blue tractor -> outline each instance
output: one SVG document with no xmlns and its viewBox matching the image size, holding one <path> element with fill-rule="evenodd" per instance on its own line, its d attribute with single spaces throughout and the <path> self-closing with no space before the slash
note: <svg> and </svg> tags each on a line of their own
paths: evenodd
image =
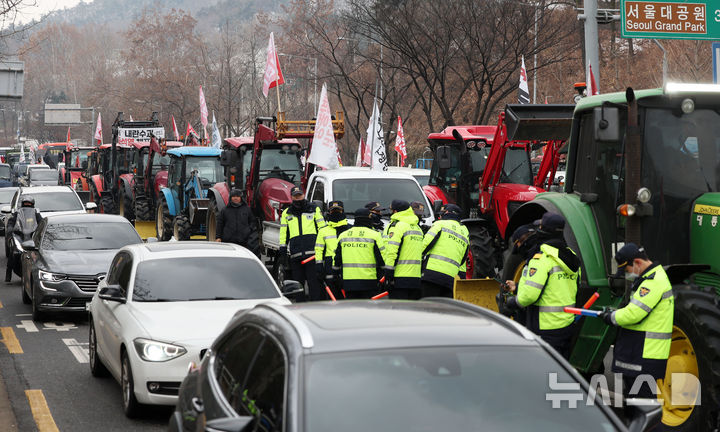
<svg viewBox="0 0 720 432">
<path fill-rule="evenodd" d="M 166 151 L 170 158 L 167 187 L 161 189 L 156 209 L 156 229 L 158 240 L 168 240 L 173 236 L 178 240 L 187 240 L 193 235 L 206 235 L 205 223 L 208 205 L 207 190 L 216 183 L 224 181 L 224 172 L 220 160 L 221 149 L 206 147 L 182 147 Z"/>
</svg>

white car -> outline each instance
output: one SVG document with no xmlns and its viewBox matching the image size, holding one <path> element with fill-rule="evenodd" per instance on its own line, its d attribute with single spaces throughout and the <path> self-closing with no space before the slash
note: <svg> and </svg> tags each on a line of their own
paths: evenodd
<svg viewBox="0 0 720 432">
<path fill-rule="evenodd" d="M 21 204 L 19 196 L 28 195 L 33 197 L 35 201 L 35 208 L 38 209 L 43 217 L 51 215 L 66 214 L 76 214 L 85 213 L 89 210 L 93 210 L 98 207 L 93 203 L 88 203 L 84 205 L 75 191 L 70 186 L 38 186 L 34 187 L 22 187 L 18 188 L 9 206 L 2 206 L 1 212 L 7 214 L 14 213 Z"/>
<path fill-rule="evenodd" d="M 268 272 L 257 257 L 246 249 L 233 244 L 197 242 L 166 242 L 127 246 L 120 250 L 113 260 L 106 278 L 100 284 L 89 306 L 89 348 L 90 366 L 93 376 L 101 376 L 109 372 L 121 384 L 124 410 L 128 417 L 134 416 L 142 404 L 172 405 L 176 403 L 180 385 L 191 363 L 198 364 L 206 351 L 236 313 L 264 302 L 286 305 L 291 303 L 282 294 Z M 295 289 L 300 285 L 289 280 L 285 286 Z"/>
</svg>

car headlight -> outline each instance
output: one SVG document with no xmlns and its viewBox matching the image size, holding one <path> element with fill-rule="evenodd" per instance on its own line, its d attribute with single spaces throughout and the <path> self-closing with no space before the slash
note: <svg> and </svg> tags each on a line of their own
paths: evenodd
<svg viewBox="0 0 720 432">
<path fill-rule="evenodd" d="M 142 338 L 138 338 L 134 340 L 135 349 L 143 360 L 153 362 L 162 362 L 167 361 L 185 354 L 187 350 L 181 346 L 160 342 Z"/>
<path fill-rule="evenodd" d="M 66 279 L 66 275 L 56 273 L 48 272 L 40 270 L 39 273 L 39 277 L 41 281 L 55 282 L 60 281 Z"/>
</svg>

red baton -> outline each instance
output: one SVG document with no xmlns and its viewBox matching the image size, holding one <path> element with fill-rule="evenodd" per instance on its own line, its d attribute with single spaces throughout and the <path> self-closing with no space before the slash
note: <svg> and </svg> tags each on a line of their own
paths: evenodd
<svg viewBox="0 0 720 432">
<path fill-rule="evenodd" d="M 583 306 L 583 309 L 589 309 L 600 296 L 599 292 L 595 292 L 588 300 Z"/>
<path fill-rule="evenodd" d="M 337 301 L 330 288 L 328 285 L 325 285 L 325 289 L 327 293 L 331 299 L 333 301 Z"/>
<path fill-rule="evenodd" d="M 389 295 L 389 292 L 387 291 L 384 292 L 379 294 L 372 297 L 370 298 L 373 300 L 375 300 L 380 299 Z"/>
<path fill-rule="evenodd" d="M 301 260 L 301 264 L 304 264 L 302 265 L 309 263 L 310 261 L 315 260 L 315 256 L 314 255 L 310 257 L 302 261 Z"/>
</svg>

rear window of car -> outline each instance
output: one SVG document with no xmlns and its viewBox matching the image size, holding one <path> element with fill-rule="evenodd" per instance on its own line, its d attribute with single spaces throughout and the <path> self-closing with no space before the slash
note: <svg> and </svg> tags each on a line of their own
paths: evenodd
<svg viewBox="0 0 720 432">
<path fill-rule="evenodd" d="M 236 257 L 193 257 L 189 258 L 157 259 L 141 262 L 137 267 L 132 297 L 134 301 L 185 301 L 267 299 L 280 297 L 277 287 L 260 263 L 252 259 Z"/>
<path fill-rule="evenodd" d="M 75 193 L 68 190 L 68 192 L 56 191 L 41 193 L 28 193 L 32 188 L 24 189 L 22 195 L 29 195 L 35 199 L 35 208 L 42 212 L 50 212 L 69 211 L 84 210 L 84 206 Z M 20 204 L 18 201 L 18 207 Z"/>
<path fill-rule="evenodd" d="M 607 432 L 617 430 L 609 417 L 596 405 L 586 405 L 588 395 L 579 389 L 574 392 L 580 399 L 575 408 L 569 408 L 566 397 L 559 408 L 553 408 L 551 395 L 571 392 L 550 389 L 550 381 L 566 384 L 576 382 L 561 365 L 540 348 L 517 347 L 479 346 L 475 347 L 439 347 L 385 350 L 314 355 L 307 357 L 304 387 L 305 429 L 317 432 L 386 430 L 391 431 L 475 431 L 534 431 L 573 432 L 578 430 Z M 349 402 L 353 409 L 346 409 Z"/>
</svg>

